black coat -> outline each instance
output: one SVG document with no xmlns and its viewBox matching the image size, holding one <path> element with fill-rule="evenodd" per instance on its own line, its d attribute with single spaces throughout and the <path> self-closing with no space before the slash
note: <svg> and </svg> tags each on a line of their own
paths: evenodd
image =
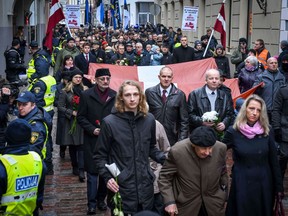
<svg viewBox="0 0 288 216">
<path fill-rule="evenodd" d="M 93 153 L 95 149 L 98 136 L 95 136 L 93 133 L 96 128 L 100 128 L 99 122 L 101 122 L 103 118 L 110 114 L 115 100 L 116 93 L 113 89 L 109 89 L 108 98 L 104 104 L 101 100 L 95 89 L 96 86 L 82 92 L 80 98 L 79 109 L 77 115 L 77 119 L 78 123 L 84 130 L 84 165 L 86 171 L 93 174 L 97 174 L 98 172 L 93 162 Z"/>
<path fill-rule="evenodd" d="M 211 111 L 211 107 L 209 99 L 205 90 L 205 86 L 202 87 L 197 89 L 193 91 L 189 94 L 188 101 L 188 105 L 189 123 L 192 128 L 193 129 L 202 125 L 203 122 L 201 118 L 204 113 L 206 112 L 210 112 Z M 215 111 L 218 112 L 220 121 L 224 123 L 226 128 L 227 129 L 233 121 L 233 107 L 231 102 L 232 100 L 233 99 L 229 98 L 228 94 L 221 90 L 217 89 L 217 97 L 215 103 Z"/>
<path fill-rule="evenodd" d="M 286 85 L 284 86 L 282 86 L 276 94 L 275 99 L 273 105 L 272 117 L 272 121 L 271 123 L 274 130 L 281 130 L 282 138 L 282 139 L 284 142 L 288 142 L 288 108 L 287 110 L 288 104 L 288 86 Z"/>
<path fill-rule="evenodd" d="M 173 50 L 173 62 L 176 63 L 180 63 L 184 62 L 193 61 L 194 59 L 194 48 L 187 46 L 188 47 L 183 47 L 182 45 L 178 47 Z"/>
<path fill-rule="evenodd" d="M 230 72 L 229 59 L 225 56 L 218 56 L 214 57 L 218 68 L 226 78 L 230 78 L 231 76 L 230 77 Z"/>
<path fill-rule="evenodd" d="M 164 54 L 163 52 L 163 57 L 161 59 L 161 65 L 173 64 L 173 57 L 171 53 L 169 52 Z"/>
<path fill-rule="evenodd" d="M 274 134 L 270 131 L 269 136 L 257 135 L 253 139 L 249 139 L 240 132 L 230 127 L 226 133 L 223 142 L 228 145 L 228 148 L 233 148 L 233 158 L 234 164 L 232 172 L 232 181 L 226 212 L 226 216 L 271 216 L 275 197 L 275 193 L 283 191 L 283 186 L 274 139 Z"/>
<path fill-rule="evenodd" d="M 189 128 L 187 107 L 186 98 L 185 94 L 181 90 L 177 88 L 173 84 L 170 92 L 165 103 L 163 104 L 161 96 L 160 88 L 160 84 L 155 86 L 147 89 L 145 93 L 146 94 L 147 102 L 149 106 L 149 110 L 154 116 L 156 120 L 157 120 L 164 126 L 170 145 L 174 145 L 178 141 L 182 140 L 188 137 L 188 132 Z"/>
<path fill-rule="evenodd" d="M 133 112 L 128 112 L 120 113 L 115 110 L 103 120 L 101 127 L 101 132 L 97 142 L 95 158 L 97 169 L 107 185 L 108 180 L 113 177 L 104 164 L 110 164 L 115 163 L 120 171 L 121 172 L 118 176 L 118 181 L 120 193 L 122 198 L 123 210 L 125 214 L 133 214 L 137 212 L 140 205 L 143 210 L 151 210 L 153 206 L 153 194 L 154 196 L 153 182 L 155 177 L 149 165 L 149 156 L 154 160 L 158 162 L 165 158 L 164 153 L 159 151 L 156 147 L 155 122 L 153 115 L 149 113 L 145 116 L 141 113 L 136 114 L 135 116 Z M 111 200 L 108 196 L 107 201 Z"/>
</svg>

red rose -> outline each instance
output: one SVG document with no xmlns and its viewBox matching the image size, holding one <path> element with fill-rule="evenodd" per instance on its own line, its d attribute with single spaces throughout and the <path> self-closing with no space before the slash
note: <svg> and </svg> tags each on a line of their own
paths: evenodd
<svg viewBox="0 0 288 216">
<path fill-rule="evenodd" d="M 100 125 L 100 121 L 98 120 L 97 120 L 94 122 L 98 125 Z"/>
</svg>

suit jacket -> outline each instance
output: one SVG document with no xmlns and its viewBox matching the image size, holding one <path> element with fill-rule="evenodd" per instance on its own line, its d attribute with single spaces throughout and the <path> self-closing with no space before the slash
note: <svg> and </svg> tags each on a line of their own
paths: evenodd
<svg viewBox="0 0 288 216">
<path fill-rule="evenodd" d="M 171 149 L 167 158 L 160 172 L 158 183 L 160 191 L 163 196 L 164 205 L 166 206 L 170 204 L 176 204 L 179 212 L 179 215 L 184 216 L 198 215 L 203 201 L 209 216 L 224 216 L 225 209 L 226 191 L 221 188 L 227 188 L 228 184 L 228 177 L 226 167 L 226 145 L 217 141 L 213 147 L 212 151 L 212 155 L 204 159 L 200 159 L 196 154 L 189 138 L 176 143 Z"/>
<path fill-rule="evenodd" d="M 80 54 L 75 57 L 74 62 L 75 66 L 80 69 L 83 73 L 84 74 L 88 74 L 89 64 L 90 63 L 96 63 L 96 57 L 92 54 L 89 51 L 89 62 L 87 62 L 82 52 L 81 54 Z M 87 78 L 83 77 L 83 84 L 89 87 L 93 86 L 92 85 L 90 81 Z"/>
</svg>

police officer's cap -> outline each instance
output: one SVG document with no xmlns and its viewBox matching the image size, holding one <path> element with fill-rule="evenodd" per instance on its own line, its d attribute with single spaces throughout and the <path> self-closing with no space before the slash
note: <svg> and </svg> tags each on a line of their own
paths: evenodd
<svg viewBox="0 0 288 216">
<path fill-rule="evenodd" d="M 8 146 L 10 146 L 29 145 L 31 137 L 32 130 L 30 124 L 26 121 L 22 119 L 17 119 L 13 121 L 8 125 L 8 126 L 5 133 L 5 138 Z"/>
<path fill-rule="evenodd" d="M 25 103 L 30 102 L 35 103 L 36 99 L 34 94 L 29 91 L 23 91 L 25 92 L 21 92 L 16 100 L 19 102 Z"/>
<path fill-rule="evenodd" d="M 200 126 L 193 130 L 193 131 L 190 136 L 190 141 L 195 145 L 201 147 L 209 147 L 214 145 L 215 144 L 217 139 L 216 134 L 213 128 L 205 126 Z"/>
<path fill-rule="evenodd" d="M 38 48 L 39 46 L 38 42 L 33 40 L 33 41 L 30 42 L 29 46 L 33 48 Z"/>
<path fill-rule="evenodd" d="M 12 46 L 16 46 L 20 44 L 20 41 L 17 39 L 13 39 L 12 44 Z"/>
</svg>

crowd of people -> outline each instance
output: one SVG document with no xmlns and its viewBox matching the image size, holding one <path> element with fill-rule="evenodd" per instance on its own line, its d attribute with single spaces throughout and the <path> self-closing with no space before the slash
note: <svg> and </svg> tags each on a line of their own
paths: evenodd
<svg viewBox="0 0 288 216">
<path fill-rule="evenodd" d="M 68 147 L 71 163 L 71 173 L 87 184 L 87 215 L 96 215 L 96 210 L 105 211 L 109 207 L 112 215 L 160 215 L 165 214 L 187 216 L 193 215 L 204 216 L 227 215 L 231 216 L 254 215 L 272 215 L 274 201 L 283 199 L 283 180 L 287 166 L 288 157 L 287 112 L 285 108 L 288 100 L 287 96 L 288 60 L 288 42 L 282 40 L 280 44 L 282 52 L 272 58 L 262 39 L 255 40 L 254 49 L 249 49 L 246 38 L 240 38 L 238 47 L 231 55 L 231 63 L 235 65 L 235 70 L 230 69 L 230 62 L 222 45 L 212 35 L 210 44 L 211 29 L 190 47 L 187 38 L 179 28 L 175 33 L 172 27 L 166 28 L 161 25 L 142 27 L 125 32 L 121 30 L 89 29 L 73 29 L 70 36 L 65 26 L 58 25 L 54 30 L 53 50 L 42 47 L 35 40 L 28 44 L 32 58 L 28 64 L 24 63 L 25 48 L 22 27 L 12 42 L 11 48 L 5 52 L 6 66 L 6 80 L 11 83 L 20 81 L 22 74 L 26 74 L 29 84 L 28 89 L 17 94 L 13 93 L 9 85 L 1 88 L 0 119 L 0 152 L 0 211 L 7 213 L 37 215 L 42 207 L 45 175 L 54 175 L 52 153 L 55 146 L 52 141 L 52 119 L 57 113 L 57 124 L 56 143 L 60 149 L 59 157 L 65 158 Z M 145 90 L 134 80 L 124 80 L 119 89 L 111 89 L 110 84 L 113 78 L 108 67 L 95 70 L 95 84 L 83 76 L 88 73 L 90 63 L 111 64 L 125 66 L 138 66 L 163 65 L 158 74 L 159 83 Z M 204 58 L 214 58 L 218 69 L 208 69 L 205 73 L 205 84 L 187 95 L 173 83 L 173 69 L 166 65 L 199 60 Z M 232 77 L 237 77 L 241 94 L 255 86 L 259 86 L 252 96 L 238 99 L 234 110 L 230 89 L 222 82 Z M 229 148 L 233 150 L 233 158 L 232 181 L 230 190 L 226 164 L 226 152 Z M 19 118 L 8 123 L 7 116 L 11 110 Z M 15 194 L 25 198 L 17 199 Z M 15 173 L 12 169 L 22 169 Z M 208 45 L 207 51 L 204 57 L 204 51 Z M 53 67 L 53 74 L 48 70 Z M 27 164 L 21 162 L 27 159 Z"/>
</svg>

